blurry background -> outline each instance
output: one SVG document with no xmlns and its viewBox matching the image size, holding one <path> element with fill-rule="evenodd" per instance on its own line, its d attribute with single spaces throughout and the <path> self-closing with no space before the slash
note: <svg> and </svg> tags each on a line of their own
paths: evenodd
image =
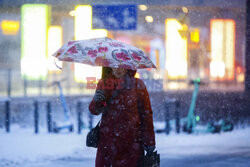
<svg viewBox="0 0 250 167">
<path fill-rule="evenodd" d="M 148 89 L 154 114 L 154 120 L 161 121 L 166 120 L 166 109 L 165 105 L 169 99 L 176 99 L 179 103 L 178 111 L 181 118 L 186 117 L 191 104 L 194 85 L 189 82 L 195 79 L 201 80 L 198 96 L 194 110 L 195 114 L 200 116 L 199 120 L 203 123 L 225 119 L 241 124 L 250 122 L 248 97 L 246 95 L 246 58 L 246 0 L 182 0 L 150 1 L 144 0 L 140 1 L 118 0 L 71 1 L 61 0 L 0 0 L 0 97 L 11 97 L 10 108 L 4 103 L 0 103 L 0 127 L 4 125 L 3 121 L 27 125 L 33 125 L 34 100 L 39 101 L 39 111 L 41 118 L 40 125 L 46 125 L 46 111 L 49 111 L 44 102 L 50 102 L 56 119 L 63 119 L 63 110 L 68 103 L 68 109 L 76 118 L 78 101 L 86 97 L 90 100 L 95 90 L 86 88 L 86 77 L 95 77 L 99 79 L 101 75 L 101 67 L 93 67 L 86 65 L 59 61 L 50 56 L 67 41 L 103 37 L 109 37 L 135 46 L 143 50 L 148 57 L 153 61 L 158 69 L 148 69 L 138 70 L 136 76 L 144 81 Z M 176 109 L 172 107 L 169 114 L 170 119 L 174 118 Z M 62 89 L 61 94 L 66 96 L 65 104 L 60 97 L 60 85 Z M 88 114 L 87 100 L 86 106 L 82 107 L 83 113 Z M 8 110 L 12 113 L 9 121 L 6 114 Z"/>
<path fill-rule="evenodd" d="M 157 70 L 139 70 L 137 76 L 142 79 L 159 79 L 163 81 L 162 91 L 192 89 L 192 85 L 188 85 L 190 81 L 199 77 L 205 84 L 202 89 L 217 89 L 244 90 L 245 50 L 245 23 L 246 17 L 245 6 L 246 0 L 219 0 L 185 0 L 151 1 L 116 1 L 69 1 L 63 0 L 59 1 L 41 0 L 37 1 L 19 0 L 8 1 L 0 0 L 0 86 L 0 96 L 21 96 L 53 95 L 58 93 L 57 88 L 49 85 L 54 81 L 61 81 L 65 94 L 72 95 L 93 93 L 93 90 L 86 90 L 86 77 L 88 76 L 100 78 L 101 69 L 83 65 L 55 61 L 51 55 L 65 43 L 71 40 L 77 40 L 107 36 L 122 41 L 140 48 L 151 58 L 157 67 Z M 56 68 L 55 63 L 63 69 Z"/>
<path fill-rule="evenodd" d="M 157 149 L 161 156 L 161 166 L 249 166 L 250 148 L 249 143 L 250 105 L 249 101 L 250 93 L 250 50 L 248 45 L 250 37 L 250 1 L 242 0 L 93 0 L 0 0 L 0 149 L 0 166 L 22 167 L 61 166 L 94 166 L 95 149 L 85 147 L 85 137 L 87 133 L 99 120 L 100 116 L 96 117 L 90 114 L 87 109 L 95 89 L 86 89 L 86 76 L 95 77 L 99 79 L 101 75 L 101 68 L 74 63 L 58 62 L 51 55 L 68 41 L 102 37 L 106 36 L 135 46 L 143 50 L 148 57 L 153 61 L 158 69 L 150 69 L 138 70 L 136 76 L 144 81 L 149 91 L 153 113 L 155 130 L 164 134 L 156 133 Z M 191 126 L 194 130 L 192 135 L 184 133 L 185 121 L 192 122 Z M 234 126 L 234 130 L 230 132 L 222 131 L 225 121 Z M 202 81 L 200 85 L 193 85 L 190 80 Z"/>
</svg>

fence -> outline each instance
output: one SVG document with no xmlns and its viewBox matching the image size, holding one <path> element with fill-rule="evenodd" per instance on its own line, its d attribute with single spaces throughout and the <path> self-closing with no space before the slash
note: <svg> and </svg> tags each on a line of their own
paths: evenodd
<svg viewBox="0 0 250 167">
<path fill-rule="evenodd" d="M 73 120 L 71 120 L 71 124 L 61 125 L 54 124 L 59 120 L 55 113 L 59 110 L 55 99 L 51 98 L 36 98 L 38 99 L 27 98 L 20 100 L 15 100 L 8 98 L 2 98 L 0 101 L 4 107 L 4 124 L 6 132 L 9 133 L 11 130 L 11 114 L 14 113 L 14 107 L 10 107 L 15 103 L 20 107 L 21 106 L 26 106 L 23 110 L 24 118 L 22 118 L 22 122 L 26 122 L 24 117 L 32 117 L 33 119 L 32 124 L 34 128 L 34 134 L 38 134 L 40 130 L 39 127 L 41 119 L 41 114 L 45 114 L 46 124 L 48 134 L 49 133 L 58 133 L 61 129 L 66 129 L 71 132 L 75 126 L 77 129 L 77 134 L 81 134 L 83 128 L 87 128 L 91 129 L 93 127 L 94 119 L 93 115 L 88 111 L 88 106 L 91 99 L 90 97 L 79 97 L 71 101 L 71 105 L 75 108 L 75 116 L 73 113 L 72 116 Z M 173 113 L 175 120 L 175 127 L 176 133 L 180 133 L 180 127 L 179 108 L 180 104 L 178 100 L 175 99 L 165 98 L 164 107 L 164 116 L 165 128 L 160 131 L 164 132 L 168 135 L 171 129 L 170 126 L 170 122 L 171 122 L 170 118 L 173 118 Z M 24 112 L 30 109 L 31 113 Z"/>
<path fill-rule="evenodd" d="M 55 125 L 56 121 L 55 122 L 56 119 L 52 117 L 55 113 L 55 106 L 53 111 L 53 101 L 49 99 L 28 99 L 28 98 L 18 102 L 18 105 L 28 105 L 32 108 L 33 116 L 33 121 L 34 133 L 37 134 L 39 133 L 39 121 L 41 120 L 40 115 L 40 114 L 42 110 L 42 105 L 45 105 L 46 110 L 46 115 L 47 129 L 48 133 L 56 133 L 60 131 L 62 129 L 68 129 L 73 132 L 73 125 L 72 126 L 71 128 L 66 126 L 64 127 L 60 125 L 59 126 Z M 89 122 L 88 128 L 92 128 L 93 126 L 93 116 L 86 110 L 90 100 L 91 99 L 89 97 L 81 98 L 80 99 L 76 101 L 76 112 L 77 110 L 76 118 L 69 121 L 73 124 L 75 120 L 77 121 L 77 126 L 79 135 L 82 131 L 83 125 L 84 125 L 83 120 L 83 113 L 88 116 L 88 124 Z M 11 116 L 12 112 L 11 109 L 11 105 L 16 102 L 9 98 L 2 98 L 0 101 L 4 107 L 4 113 L 3 111 L 4 118 L 4 122 L 5 130 L 8 134 L 11 130 Z M 30 117 L 30 114 L 25 115 Z"/>
</svg>

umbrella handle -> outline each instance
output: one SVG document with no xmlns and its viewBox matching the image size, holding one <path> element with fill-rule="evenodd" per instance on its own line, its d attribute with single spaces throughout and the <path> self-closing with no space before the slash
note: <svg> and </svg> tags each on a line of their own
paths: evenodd
<svg viewBox="0 0 250 167">
<path fill-rule="evenodd" d="M 54 59 L 54 63 L 58 69 L 59 68 L 61 71 L 62 69 L 62 67 L 60 67 L 56 64 L 55 57 Z"/>
</svg>

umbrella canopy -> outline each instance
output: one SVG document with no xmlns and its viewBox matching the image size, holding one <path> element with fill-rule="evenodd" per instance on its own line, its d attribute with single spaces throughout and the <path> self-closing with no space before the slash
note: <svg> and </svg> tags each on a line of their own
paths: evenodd
<svg viewBox="0 0 250 167">
<path fill-rule="evenodd" d="M 59 59 L 57 60 L 63 61 L 74 62 L 86 64 L 94 66 L 100 66 L 116 68 L 121 68 L 130 69 L 134 70 L 142 68 L 156 68 L 150 59 L 145 55 L 143 51 L 133 46 L 120 42 L 116 40 L 105 37 L 106 38 L 99 38 L 84 40 L 75 41 L 71 41 L 65 44 L 55 53 L 51 55 Z"/>
</svg>

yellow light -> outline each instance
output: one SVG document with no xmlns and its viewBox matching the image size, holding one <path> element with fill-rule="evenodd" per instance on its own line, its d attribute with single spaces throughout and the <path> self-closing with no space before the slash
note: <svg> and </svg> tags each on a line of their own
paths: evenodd
<svg viewBox="0 0 250 167">
<path fill-rule="evenodd" d="M 245 75 L 241 73 L 242 74 L 238 74 L 237 77 L 237 82 L 244 82 L 245 78 Z"/>
<path fill-rule="evenodd" d="M 30 4 L 26 4 L 21 6 L 21 42 L 21 69 L 22 75 L 24 75 L 30 79 L 38 79 L 46 77 L 47 73 L 47 38 L 48 20 L 49 6 L 47 5 Z"/>
<path fill-rule="evenodd" d="M 157 69 L 161 68 L 160 67 L 160 59 L 159 50 L 157 50 L 159 49 L 155 50 L 155 54 L 156 64 Z"/>
<path fill-rule="evenodd" d="M 191 41 L 196 42 L 194 43 L 199 43 L 199 35 L 200 33 L 198 28 L 195 28 L 191 33 Z"/>
<path fill-rule="evenodd" d="M 182 28 L 178 30 L 179 33 L 183 39 L 187 39 L 189 31 L 188 30 L 188 26 L 186 24 L 182 24 Z"/>
<path fill-rule="evenodd" d="M 48 70 L 51 72 L 56 71 L 60 71 L 60 69 L 59 69 L 55 66 L 54 61 L 55 58 L 50 55 L 54 54 L 62 45 L 62 27 L 58 26 L 50 26 L 48 30 Z M 62 62 L 60 62 L 57 64 L 61 67 L 62 66 Z"/>
<path fill-rule="evenodd" d="M 214 64 L 218 62 L 223 62 L 224 66 L 224 69 L 223 76 L 220 75 L 221 78 L 226 79 L 233 80 L 234 78 L 234 71 L 235 51 L 235 22 L 234 20 L 222 19 L 212 19 L 211 22 L 210 26 L 211 32 L 211 60 L 210 71 L 212 79 L 218 77 L 218 73 L 217 75 L 215 75 L 215 72 L 211 72 L 217 70 L 222 69 L 222 67 L 216 67 L 211 64 Z M 222 71 L 216 72 L 222 74 Z"/>
<path fill-rule="evenodd" d="M 225 44 L 226 50 L 225 54 L 226 58 L 225 57 L 226 73 L 226 77 L 231 80 L 235 79 L 234 78 L 235 68 L 235 21 L 233 20 L 227 20 L 225 21 L 226 31 L 224 36 L 225 40 Z"/>
<path fill-rule="evenodd" d="M 140 78 L 140 74 L 137 72 L 136 71 L 135 78 Z"/>
<path fill-rule="evenodd" d="M 182 11 L 185 13 L 188 13 L 189 11 L 187 7 L 182 7 Z"/>
<path fill-rule="evenodd" d="M 109 32 L 105 29 L 92 29 L 92 7 L 89 5 L 77 5 L 75 9 L 75 40 L 81 40 L 95 38 L 106 37 L 108 33 Z"/>
<path fill-rule="evenodd" d="M 69 13 L 69 15 L 73 17 L 74 15 L 75 17 L 75 10 L 71 10 Z"/>
<path fill-rule="evenodd" d="M 92 29 L 92 7 L 89 5 L 77 5 L 75 9 L 75 40 L 82 40 L 86 39 L 95 38 L 106 37 L 108 33 L 108 31 L 104 29 Z M 101 77 L 101 71 L 102 71 L 101 67 L 93 67 L 89 65 L 87 65 L 75 63 L 75 72 L 74 70 L 75 78 L 76 82 L 87 82 L 86 78 L 89 77 L 95 77 L 98 79 L 102 78 Z"/>
<path fill-rule="evenodd" d="M 153 17 L 151 16 L 146 16 L 145 19 L 147 22 L 153 22 Z"/>
<path fill-rule="evenodd" d="M 149 8 L 145 5 L 139 5 L 139 9 L 143 11 L 145 11 Z"/>
<path fill-rule="evenodd" d="M 16 35 L 18 34 L 20 25 L 19 26 L 19 21 L 7 20 L 3 20 L 1 21 L 1 25 L 2 33 L 5 35 Z"/>
<path fill-rule="evenodd" d="M 173 79 L 175 79 L 186 78 L 187 74 L 187 40 L 186 38 L 182 38 L 179 32 L 181 30 L 183 30 L 183 25 L 178 22 L 177 19 L 166 19 L 165 23 L 166 33 L 166 61 L 165 65 L 168 73 L 168 78 Z"/>
</svg>

